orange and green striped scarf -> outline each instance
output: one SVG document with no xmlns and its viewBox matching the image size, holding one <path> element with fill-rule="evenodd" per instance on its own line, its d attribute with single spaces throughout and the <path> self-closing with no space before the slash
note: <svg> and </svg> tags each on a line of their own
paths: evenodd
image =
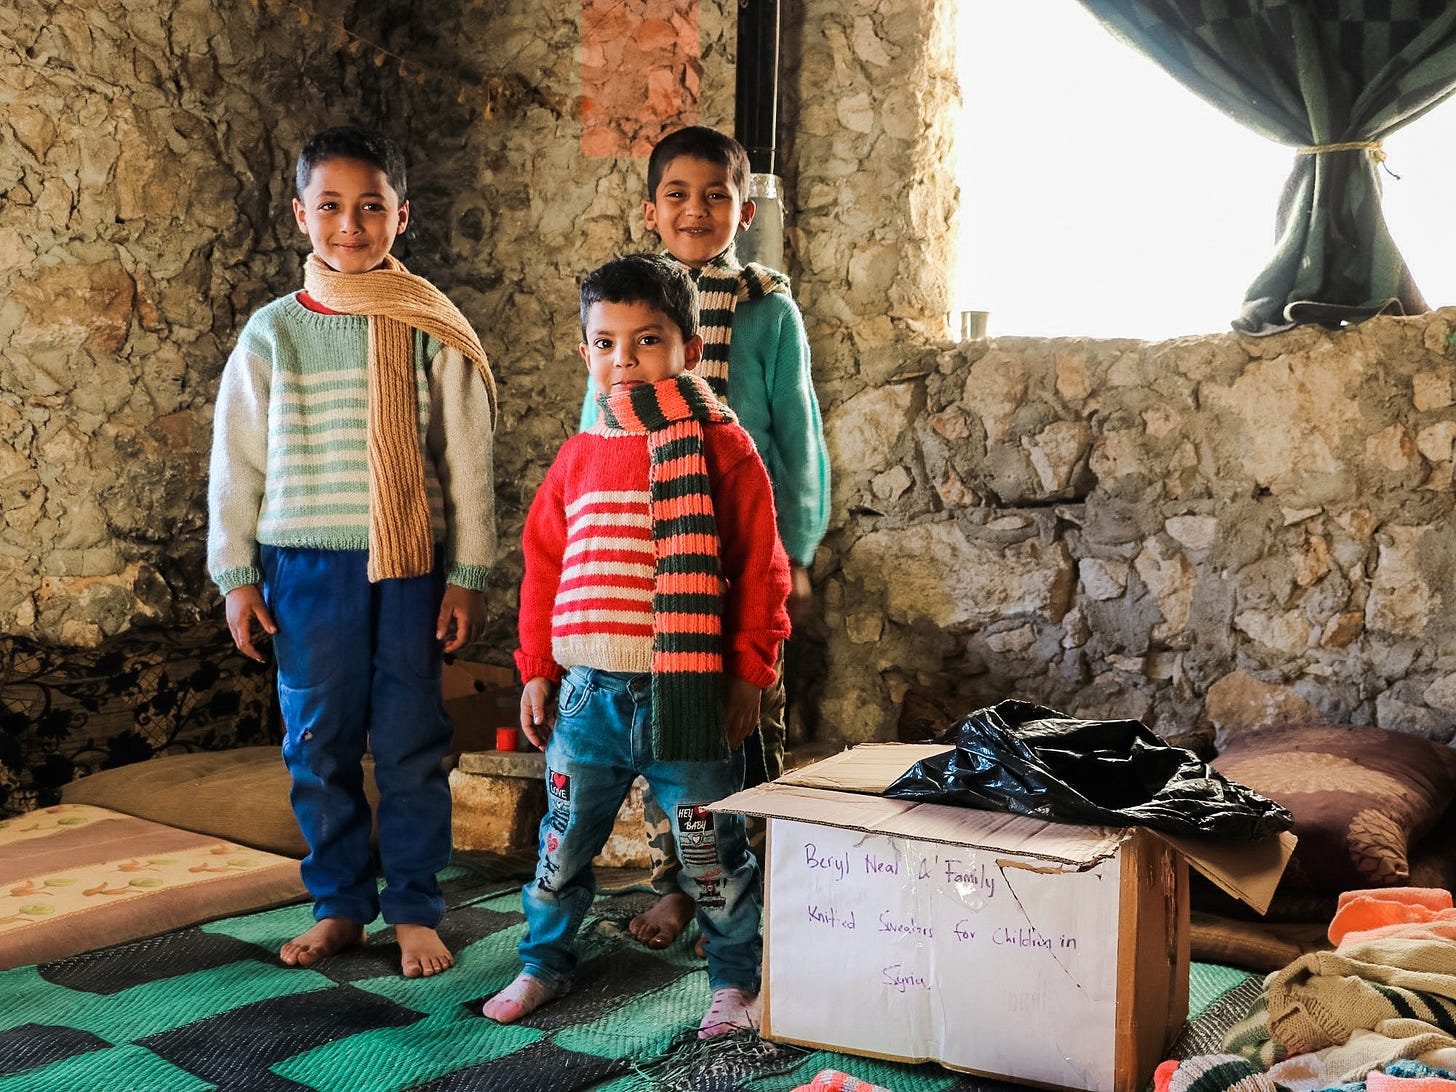
<svg viewBox="0 0 1456 1092">
<path fill-rule="evenodd" d="M 651 675 L 653 742 L 657 758 L 669 761 L 716 761 L 727 757 L 723 702 L 722 593 L 718 533 L 704 444 L 703 423 L 736 421 L 732 411 L 717 401 L 706 381 L 689 372 L 657 382 L 599 396 L 604 426 L 647 437 L 649 456 L 649 497 L 655 557 Z"/>
</svg>

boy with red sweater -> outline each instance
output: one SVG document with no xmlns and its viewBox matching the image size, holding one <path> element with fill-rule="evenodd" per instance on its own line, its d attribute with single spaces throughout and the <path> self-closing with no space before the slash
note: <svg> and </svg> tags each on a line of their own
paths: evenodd
<svg viewBox="0 0 1456 1092">
<path fill-rule="evenodd" d="M 510 1024 L 568 991 L 576 962 L 574 936 L 596 893 L 592 867 L 634 777 L 643 774 L 670 816 L 684 865 L 680 878 L 706 939 L 713 1000 L 698 1032 L 703 1038 L 752 1024 L 761 963 L 759 876 L 740 814 L 713 814 L 706 807 L 743 784 L 742 742 L 757 726 L 762 691 L 773 683 L 779 645 L 788 634 L 789 562 L 778 537 L 770 482 L 750 436 L 692 371 L 702 358 L 696 291 L 686 273 L 667 257 L 643 254 L 616 259 L 588 275 L 581 292 L 582 355 L 601 394 L 601 420 L 565 442 L 530 507 L 524 533 L 525 572 L 520 598 L 521 727 L 546 752 L 548 812 L 541 824 L 537 873 L 522 891 L 527 930 L 519 949 L 524 971 L 484 1005 L 483 1015 Z"/>
</svg>

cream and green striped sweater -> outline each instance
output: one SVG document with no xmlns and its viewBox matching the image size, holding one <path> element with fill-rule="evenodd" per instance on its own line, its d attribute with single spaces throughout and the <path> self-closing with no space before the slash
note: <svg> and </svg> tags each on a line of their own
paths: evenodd
<svg viewBox="0 0 1456 1092">
<path fill-rule="evenodd" d="M 256 544 L 347 550 L 367 550 L 369 530 L 367 399 L 368 320 L 364 316 L 323 314 L 307 309 L 291 294 L 263 307 L 249 319 L 225 368 L 216 406 L 209 486 L 208 568 L 221 591 L 261 581 Z M 477 590 L 483 588 L 496 554 L 490 401 L 472 362 L 416 330 L 419 432 L 435 541 L 444 545 L 447 582 Z"/>
</svg>

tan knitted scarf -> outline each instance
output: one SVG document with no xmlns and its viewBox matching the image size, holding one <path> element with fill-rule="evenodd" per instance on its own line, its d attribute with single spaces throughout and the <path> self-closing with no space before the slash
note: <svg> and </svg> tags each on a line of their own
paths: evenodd
<svg viewBox="0 0 1456 1092">
<path fill-rule="evenodd" d="M 433 567 L 433 538 L 419 437 L 417 392 L 412 329 L 420 329 L 473 361 L 487 389 L 494 419 L 497 402 L 495 386 L 481 342 L 465 318 L 449 299 L 428 281 L 408 272 L 400 261 L 388 255 L 380 268 L 363 274 L 342 274 L 332 269 L 315 254 L 309 254 L 305 269 L 305 290 L 322 305 L 334 311 L 369 316 L 367 443 L 370 491 L 368 574 L 369 581 L 424 575 Z"/>
</svg>

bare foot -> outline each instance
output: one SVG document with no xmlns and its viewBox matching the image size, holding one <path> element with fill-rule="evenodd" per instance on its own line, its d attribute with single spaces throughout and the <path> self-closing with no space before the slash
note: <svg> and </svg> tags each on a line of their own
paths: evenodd
<svg viewBox="0 0 1456 1092">
<path fill-rule="evenodd" d="M 628 929 L 635 938 L 649 948 L 663 950 L 674 942 L 695 914 L 695 902 L 685 893 L 680 891 L 664 895 L 646 911 L 632 918 Z"/>
<path fill-rule="evenodd" d="M 279 953 L 281 961 L 288 966 L 309 967 L 326 958 L 362 944 L 365 936 L 363 924 L 348 919 L 337 917 L 327 917 L 317 921 L 308 931 L 282 945 Z"/>
<path fill-rule="evenodd" d="M 503 1024 L 513 1023 L 566 992 L 551 989 L 545 982 L 523 971 L 513 982 L 488 1000 L 482 1008 L 482 1015 Z"/>
<path fill-rule="evenodd" d="M 446 947 L 434 928 L 416 924 L 397 924 L 395 928 L 402 955 L 402 971 L 405 978 L 429 977 L 442 972 L 453 966 L 453 955 Z"/>
</svg>

